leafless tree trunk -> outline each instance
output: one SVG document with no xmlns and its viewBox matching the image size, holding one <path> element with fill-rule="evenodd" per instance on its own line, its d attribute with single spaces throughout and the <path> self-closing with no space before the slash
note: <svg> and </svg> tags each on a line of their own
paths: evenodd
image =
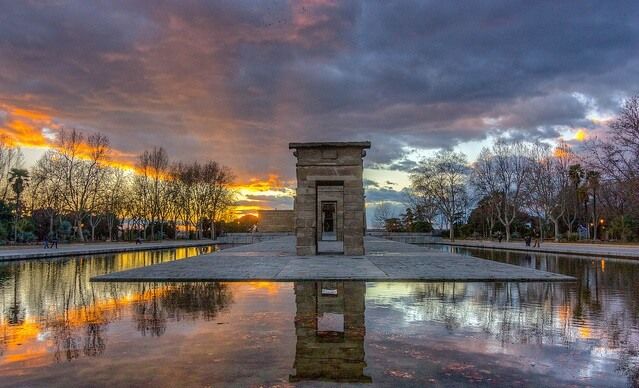
<svg viewBox="0 0 639 388">
<path fill-rule="evenodd" d="M 381 202 L 376 206 L 374 214 L 374 219 L 378 228 L 384 228 L 386 220 L 394 217 L 394 215 L 390 203 L 386 202 Z"/>
<path fill-rule="evenodd" d="M 467 196 L 466 187 L 468 175 L 468 168 L 465 155 L 461 153 L 457 153 L 450 151 L 440 151 L 433 157 L 422 160 L 419 166 L 411 176 L 411 190 L 418 196 L 432 198 L 438 209 L 448 224 L 450 241 L 454 241 L 455 236 L 454 231 L 455 221 L 463 217 L 464 211 L 467 204 Z"/>
<path fill-rule="evenodd" d="M 530 149 L 526 144 L 519 142 L 508 142 L 499 140 L 489 149 L 484 147 L 473 167 L 471 181 L 476 190 L 485 196 L 491 196 L 495 198 L 494 204 L 498 219 L 504 227 L 506 234 L 506 241 L 510 241 L 511 231 L 511 226 L 522 204 L 522 191 L 529 174 L 529 157 Z"/>
</svg>

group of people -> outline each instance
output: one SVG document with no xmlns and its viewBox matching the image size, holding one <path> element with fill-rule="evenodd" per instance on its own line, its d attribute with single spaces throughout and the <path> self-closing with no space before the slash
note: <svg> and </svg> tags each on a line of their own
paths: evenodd
<svg viewBox="0 0 639 388">
<path fill-rule="evenodd" d="M 533 240 L 534 238 L 534 245 L 531 247 L 536 247 L 536 248 L 540 247 L 541 237 L 540 233 L 537 229 L 533 230 L 531 234 L 527 234 L 524 238 L 525 246 L 530 247 Z M 499 231 L 497 235 L 498 242 L 501 243 L 503 239 L 503 235 L 501 231 Z"/>
<path fill-rule="evenodd" d="M 539 231 L 535 230 L 532 233 L 532 237 L 530 233 L 524 238 L 525 244 L 528 247 L 532 246 L 531 245 L 531 241 L 534 237 L 534 243 L 533 247 L 540 247 L 540 235 Z"/>
<path fill-rule="evenodd" d="M 44 241 L 44 249 L 53 248 L 58 248 L 58 240 L 56 236 L 54 236 L 50 241 L 48 237 L 49 236 L 45 236 Z"/>
</svg>

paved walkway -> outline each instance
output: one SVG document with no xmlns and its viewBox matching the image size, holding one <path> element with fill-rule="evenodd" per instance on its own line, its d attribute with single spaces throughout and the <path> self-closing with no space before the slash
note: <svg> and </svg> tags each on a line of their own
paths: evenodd
<svg viewBox="0 0 639 388">
<path fill-rule="evenodd" d="M 85 255 L 136 251 L 164 249 L 169 249 L 183 247 L 192 247 L 213 245 L 215 242 L 211 240 L 177 240 L 179 241 L 145 242 L 137 245 L 133 242 L 90 243 L 84 244 L 59 244 L 57 249 L 44 249 L 42 245 L 30 247 L 24 247 L 6 248 L 0 250 L 0 261 L 6 261 L 30 259 L 36 259 L 62 257 Z"/>
<path fill-rule="evenodd" d="M 326 280 L 409 281 L 574 281 L 573 277 L 466 256 L 447 253 L 423 247 L 370 237 L 365 240 L 367 256 L 322 255 L 318 256 L 298 256 L 294 255 L 295 237 L 291 236 L 275 240 L 223 250 L 216 253 L 94 277 L 91 281 L 165 281 L 170 282 L 193 281 L 235 281 L 254 280 L 277 281 Z"/>
<path fill-rule="evenodd" d="M 506 242 L 467 240 L 459 240 L 452 242 L 446 240 L 432 244 L 495 249 L 524 251 L 589 256 L 606 257 L 632 259 L 639 259 L 639 246 L 589 243 L 565 243 L 543 242 L 540 248 L 526 247 L 524 241 Z"/>
</svg>

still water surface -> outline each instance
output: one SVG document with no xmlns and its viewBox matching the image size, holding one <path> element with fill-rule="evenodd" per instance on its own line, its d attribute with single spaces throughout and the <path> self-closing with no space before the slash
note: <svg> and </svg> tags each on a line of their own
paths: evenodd
<svg viewBox="0 0 639 388">
<path fill-rule="evenodd" d="M 389 386 L 461 386 L 471 383 L 488 386 L 631 386 L 639 381 L 639 264 L 631 262 L 454 248 L 456 252 L 572 275 L 580 280 L 575 283 L 417 283 L 311 282 L 277 283 L 264 282 L 167 284 L 133 283 L 89 283 L 94 275 L 172 260 L 207 252 L 211 249 L 187 248 L 174 250 L 0 264 L 0 386 L 98 386 L 131 385 L 175 386 L 307 386 L 367 383 Z"/>
</svg>

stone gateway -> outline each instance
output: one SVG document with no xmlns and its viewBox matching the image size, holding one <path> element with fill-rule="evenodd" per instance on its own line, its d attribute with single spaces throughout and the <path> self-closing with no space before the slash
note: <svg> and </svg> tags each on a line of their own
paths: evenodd
<svg viewBox="0 0 639 388">
<path fill-rule="evenodd" d="M 372 143 L 367 142 L 334 142 L 290 143 L 288 148 L 295 150 L 294 154 L 297 158 L 296 170 L 297 180 L 297 189 L 294 207 L 295 219 L 296 249 L 297 255 L 314 255 L 322 253 L 353 255 L 364 255 L 365 211 L 363 180 L 363 159 Z"/>
</svg>

